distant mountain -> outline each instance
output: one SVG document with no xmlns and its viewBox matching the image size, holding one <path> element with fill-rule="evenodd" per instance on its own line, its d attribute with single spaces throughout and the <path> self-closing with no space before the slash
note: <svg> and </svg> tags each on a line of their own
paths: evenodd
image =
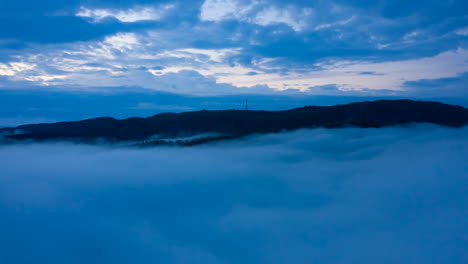
<svg viewBox="0 0 468 264">
<path fill-rule="evenodd" d="M 379 100 L 324 107 L 310 106 L 283 111 L 247 111 L 243 110 L 201 111 L 178 113 L 165 113 L 146 118 L 130 118 L 121 120 L 105 117 L 73 122 L 63 122 L 47 124 L 36 124 L 0 129 L 0 134 L 13 141 L 22 140 L 58 140 L 91 141 L 103 139 L 113 142 L 129 141 L 146 142 L 153 144 L 174 144 L 174 141 L 164 141 L 168 138 L 186 137 L 206 133 L 216 133 L 222 136 L 211 136 L 206 139 L 198 139 L 194 142 L 204 143 L 211 140 L 233 138 L 254 133 L 265 133 L 304 128 L 315 128 L 319 127 L 332 128 L 355 127 L 367 128 L 372 127 L 376 128 L 411 123 L 431 123 L 444 126 L 459 127 L 468 125 L 468 109 L 461 107 L 435 102 L 404 100 Z M 158 135 L 160 139 L 148 141 L 153 135 Z M 190 145 L 192 141 L 178 141 L 184 145 Z"/>
</svg>

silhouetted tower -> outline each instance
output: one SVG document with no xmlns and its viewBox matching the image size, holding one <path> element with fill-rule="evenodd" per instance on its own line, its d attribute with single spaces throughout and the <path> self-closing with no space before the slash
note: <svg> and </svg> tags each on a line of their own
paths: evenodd
<svg viewBox="0 0 468 264">
<path fill-rule="evenodd" d="M 248 111 L 248 99 L 246 99 L 245 102 L 245 111 Z"/>
</svg>

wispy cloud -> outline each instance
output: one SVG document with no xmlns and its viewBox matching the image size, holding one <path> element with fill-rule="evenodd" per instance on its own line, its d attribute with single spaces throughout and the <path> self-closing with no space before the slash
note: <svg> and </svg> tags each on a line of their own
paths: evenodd
<svg viewBox="0 0 468 264">
<path fill-rule="evenodd" d="M 14 76 L 19 73 L 22 72 L 34 69 L 36 66 L 35 64 L 31 64 L 20 62 L 11 62 L 11 63 L 4 64 L 6 63 L 0 63 L 0 75 L 5 76 Z"/>
<path fill-rule="evenodd" d="M 455 31 L 456 34 L 464 36 L 468 36 L 468 27 L 463 27 L 465 28 L 461 28 Z"/>
<path fill-rule="evenodd" d="M 307 20 L 312 14 L 312 8 L 296 8 L 292 5 L 285 8 L 281 8 L 276 6 L 266 5 L 264 1 L 250 1 L 228 0 L 206 0 L 201 7 L 200 19 L 204 21 L 212 21 L 217 22 L 225 20 L 233 19 L 249 23 L 265 26 L 281 23 L 286 25 L 297 31 L 303 30 L 307 25 Z"/>
<path fill-rule="evenodd" d="M 170 4 L 165 5 L 153 6 L 137 6 L 133 8 L 129 9 L 122 10 L 116 9 L 95 9 L 83 7 L 82 6 L 75 16 L 91 19 L 94 23 L 98 23 L 108 18 L 113 18 L 125 23 L 130 23 L 142 21 L 157 21 L 161 19 L 166 15 L 168 11 L 174 8 L 174 5 Z"/>
</svg>

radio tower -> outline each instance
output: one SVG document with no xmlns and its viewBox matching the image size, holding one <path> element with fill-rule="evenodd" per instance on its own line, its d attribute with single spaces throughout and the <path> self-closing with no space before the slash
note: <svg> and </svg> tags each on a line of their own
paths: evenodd
<svg viewBox="0 0 468 264">
<path fill-rule="evenodd" d="M 245 102 L 245 111 L 248 111 L 248 99 L 246 99 Z"/>
</svg>

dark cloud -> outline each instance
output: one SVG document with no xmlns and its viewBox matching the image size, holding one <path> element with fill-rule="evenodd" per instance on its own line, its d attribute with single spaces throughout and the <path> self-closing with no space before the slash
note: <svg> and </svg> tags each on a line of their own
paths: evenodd
<svg viewBox="0 0 468 264">
<path fill-rule="evenodd" d="M 292 1 L 287 4 L 315 8 L 317 19 L 310 21 L 304 32 L 296 32 L 285 24 L 273 24 L 264 26 L 233 20 L 227 20 L 216 23 L 199 23 L 198 18 L 202 1 L 192 2 L 188 5 L 178 1 L 136 1 L 43 1 L 39 4 L 35 1 L 25 1 L 5 3 L 0 7 L 4 12 L 2 25 L 0 38 L 12 38 L 28 42 L 52 43 L 89 40 L 122 31 L 137 31 L 141 29 L 168 27 L 177 35 L 186 35 L 194 47 L 205 48 L 242 46 L 251 48 L 252 52 L 258 56 L 287 57 L 296 60 L 314 61 L 326 57 L 337 57 L 358 56 L 363 57 L 378 56 L 385 60 L 397 56 L 428 56 L 455 47 L 459 44 L 456 40 L 445 39 L 423 45 L 419 42 L 411 44 L 412 48 L 406 44 L 400 47 L 395 46 L 390 49 L 378 49 L 372 38 L 380 39 L 387 43 L 399 43 L 404 35 L 414 30 L 419 30 L 429 27 L 428 35 L 432 37 L 447 33 L 467 23 L 463 15 L 466 5 L 458 1 L 450 2 L 431 1 L 422 5 L 417 1 L 410 5 L 400 1 L 361 1 L 340 3 L 343 7 L 339 14 L 331 14 L 332 3 L 321 1 L 314 3 L 307 1 Z M 117 22 L 100 24 L 88 24 L 85 19 L 73 17 L 82 5 L 91 8 L 129 8 L 139 5 L 154 5 L 174 2 L 178 9 L 160 24 L 146 23 L 135 25 L 125 25 Z M 407 13 L 421 17 L 434 18 L 433 22 L 424 24 L 418 19 L 401 19 L 390 23 L 379 20 L 389 12 L 384 10 Z M 312 28 L 325 24 L 332 24 L 353 17 L 353 23 L 333 26 L 324 30 L 316 31 Z M 285 3 L 272 1 L 273 6 L 283 7 Z M 363 8 L 381 10 L 374 13 L 361 10 Z M 436 13 L 444 19 L 443 24 L 436 18 Z M 430 14 L 421 15 L 428 10 L 432 10 Z M 250 47 L 251 42 L 258 44 Z M 26 10 L 24 6 L 31 7 Z M 201 27 L 207 29 L 201 31 Z M 396 14 L 388 18 L 393 18 Z"/>
<path fill-rule="evenodd" d="M 0 8 L 5 12 L 2 12 L 2 16 L 20 16 L 34 18 L 32 16 L 62 13 L 69 14 L 74 14 L 73 12 L 77 11 L 79 7 L 84 6 L 96 8 L 127 8 L 139 5 L 172 3 L 178 1 L 164 0 L 69 0 L 65 1 L 55 0 L 36 1 L 30 0 L 19 0 L 15 1 L 2 1 L 0 4 Z"/>
<path fill-rule="evenodd" d="M 2 1 L 0 8 L 3 12 L 0 15 L 0 39 L 13 39 L 19 43 L 57 43 L 83 41 L 97 39 L 120 32 L 138 32 L 144 29 L 159 27 L 160 23 L 148 21 L 144 21 L 136 23 L 122 23 L 115 19 L 108 18 L 102 23 L 90 23 L 86 19 L 75 16 L 81 7 L 93 8 L 122 9 L 129 8 L 139 5 L 144 5 L 149 4 L 153 5 L 169 3 L 178 3 L 174 1 L 152 1 L 140 0 L 122 1 L 84 0 L 60 1 L 51 0 L 43 1 L 28 1 Z M 7 48 L 0 43 L 0 47 Z M 175 20 L 167 20 L 170 22 Z"/>
<path fill-rule="evenodd" d="M 359 74 L 364 75 L 383 75 L 381 74 L 374 72 L 362 72 Z"/>
<path fill-rule="evenodd" d="M 286 8 L 292 5 L 314 9 L 314 19 L 308 20 L 305 29 L 299 32 L 294 30 L 285 23 L 275 23 L 266 26 L 262 26 L 245 21 L 255 20 L 252 16 L 244 20 L 227 19 L 214 23 L 204 23 L 212 27 L 223 27 L 215 30 L 213 36 L 224 36 L 219 38 L 212 38 L 208 36 L 195 43 L 204 47 L 213 47 L 228 46 L 237 42 L 231 40 L 234 34 L 239 41 L 252 56 L 285 57 L 293 61 L 305 63 L 315 62 L 320 59 L 333 57 L 340 58 L 371 58 L 375 60 L 397 60 L 422 57 L 433 56 L 441 52 L 459 47 L 461 38 L 449 34 L 460 27 L 467 25 L 468 21 L 461 10 L 466 10 L 467 6 L 463 1 L 433 1 L 428 2 L 413 1 L 410 5 L 404 1 L 306 1 L 269 1 L 265 8 Z M 409 40 L 404 38 L 415 31 L 424 31 L 419 40 Z M 301 18 L 299 14 L 291 18 L 296 19 Z M 340 4 L 338 9 L 336 3 Z"/>
<path fill-rule="evenodd" d="M 436 79 L 418 80 L 420 81 L 407 82 L 403 85 L 405 89 L 408 94 L 416 94 L 427 97 L 427 96 L 452 97 L 464 97 L 468 96 L 468 89 L 467 85 L 468 81 L 468 73 L 464 73 L 456 77 Z"/>
<path fill-rule="evenodd" d="M 92 25 L 80 18 L 71 16 L 50 16 L 48 17 L 39 17 L 34 19 L 8 18 L 0 18 L 0 38 L 9 39 L 9 38 L 17 40 L 20 43 L 28 42 L 45 43 L 57 43 L 66 42 L 85 41 L 102 37 L 119 31 L 125 29 L 125 26 L 118 23 L 111 23 L 100 25 Z"/>
<path fill-rule="evenodd" d="M 416 126 L 407 128 L 315 130 L 252 137 L 243 141 L 193 148 L 115 149 L 106 147 L 53 144 L 0 146 L 0 233 L 0 262 L 5 263 L 154 263 L 347 263 L 466 263 L 468 259 L 465 242 L 467 210 L 467 169 L 465 160 L 468 148 L 467 129 L 448 129 L 432 126 Z"/>
<path fill-rule="evenodd" d="M 336 0 L 335 2 L 340 4 L 357 8 L 363 9 L 369 12 L 374 12 L 382 15 L 388 18 L 398 18 L 410 16 L 415 16 L 419 19 L 426 20 L 426 22 L 436 22 L 444 19 L 448 17 L 460 16 L 464 16 L 468 10 L 468 4 L 462 0 L 440 1 L 413 1 L 409 2 L 403 0 L 385 1 L 380 0 L 376 1 L 368 0 Z M 297 1 L 299 2 L 306 3 L 306 1 Z"/>
</svg>

